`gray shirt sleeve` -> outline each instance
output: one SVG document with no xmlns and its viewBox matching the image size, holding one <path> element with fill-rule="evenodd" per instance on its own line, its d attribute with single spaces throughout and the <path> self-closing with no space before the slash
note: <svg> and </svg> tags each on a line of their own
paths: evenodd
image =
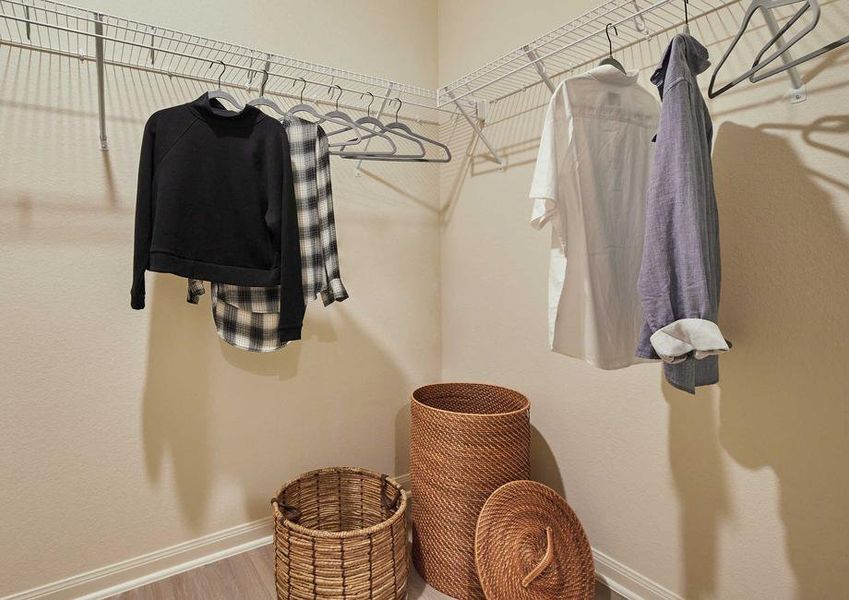
<svg viewBox="0 0 849 600">
<path fill-rule="evenodd" d="M 654 165 L 647 192 L 645 245 L 638 285 L 646 326 L 637 355 L 651 358 L 660 358 L 670 365 L 704 359 L 729 349 L 716 323 L 718 308 L 720 275 L 719 270 L 718 220 L 711 171 L 709 120 L 695 82 L 684 76 L 665 83 Z M 693 384 L 680 385 L 690 392 Z"/>
</svg>

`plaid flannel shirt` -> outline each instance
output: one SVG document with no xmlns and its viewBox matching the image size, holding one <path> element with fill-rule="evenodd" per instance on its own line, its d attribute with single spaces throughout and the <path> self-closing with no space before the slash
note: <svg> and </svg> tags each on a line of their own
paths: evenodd
<svg viewBox="0 0 849 600">
<path fill-rule="evenodd" d="M 286 130 L 290 148 L 299 230 L 304 298 L 306 303 L 320 295 L 325 306 L 347 298 L 348 294 L 341 280 L 332 196 L 329 147 L 326 135 L 318 125 L 287 114 L 281 120 Z M 211 300 L 213 316 L 219 336 L 231 345 L 254 352 L 268 352 L 284 347 L 286 343 L 280 343 L 277 333 L 280 287 L 261 287 L 239 286 L 211 282 Z M 201 281 L 189 279 L 187 301 L 196 304 L 205 290 Z"/>
</svg>

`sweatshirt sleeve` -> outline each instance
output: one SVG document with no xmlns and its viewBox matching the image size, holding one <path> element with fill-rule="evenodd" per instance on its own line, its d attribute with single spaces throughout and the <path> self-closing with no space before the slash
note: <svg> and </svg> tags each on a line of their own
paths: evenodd
<svg viewBox="0 0 849 600">
<path fill-rule="evenodd" d="M 145 305 L 145 272 L 149 265 L 149 254 L 151 242 L 154 207 L 153 202 L 153 186 L 155 123 L 152 117 L 145 125 L 142 141 L 138 173 L 135 221 L 134 244 L 133 277 L 131 291 L 131 308 L 136 309 L 143 309 Z"/>
<path fill-rule="evenodd" d="M 690 83 L 684 78 L 665 85 L 655 156 L 646 197 L 646 224 L 645 241 L 638 288 L 652 348 L 641 348 L 638 354 L 646 357 L 651 349 L 666 363 L 680 363 L 691 355 L 698 359 L 728 351 L 729 347 L 716 323 L 718 294 L 712 287 L 718 286 L 718 274 L 711 263 L 707 200 L 711 190 L 706 188 L 705 168 L 710 169 L 710 156 L 702 155 L 710 149 L 699 141 L 707 134 L 699 129 L 695 103 L 691 101 Z"/>
<path fill-rule="evenodd" d="M 276 175 L 271 185 L 279 191 L 278 209 L 280 250 L 280 307 L 278 329 L 281 342 L 285 342 L 300 339 L 305 308 L 302 279 L 299 228 L 290 148 L 285 129 L 281 126 L 279 130 L 282 168 Z"/>
<path fill-rule="evenodd" d="M 349 297 L 341 277 L 339 262 L 334 210 L 332 196 L 329 144 L 325 132 L 318 126 L 316 150 L 317 169 L 316 173 L 317 195 L 317 203 L 319 222 L 319 228 L 325 275 L 324 287 L 321 291 L 322 300 L 325 306 L 335 302 L 341 302 Z"/>
</svg>

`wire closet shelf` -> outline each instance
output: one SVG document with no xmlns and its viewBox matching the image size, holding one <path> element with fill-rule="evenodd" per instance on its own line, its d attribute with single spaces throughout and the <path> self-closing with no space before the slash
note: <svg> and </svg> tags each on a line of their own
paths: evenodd
<svg viewBox="0 0 849 600">
<path fill-rule="evenodd" d="M 612 38 L 613 52 L 685 24 L 685 6 L 690 21 L 705 14 L 714 12 L 737 0 L 690 0 L 685 4 L 685 0 L 610 0 L 525 45 L 438 89 L 438 106 L 443 107 L 460 100 L 496 102 L 534 86 L 543 83 L 553 88 L 551 81 L 572 71 L 588 67 L 608 54 L 608 44 L 605 29 L 608 24 L 616 26 L 616 34 Z"/>
<path fill-rule="evenodd" d="M 400 98 L 404 108 L 401 116 L 434 123 L 440 112 L 455 112 L 437 106 L 437 94 L 435 90 L 296 59 L 227 42 L 216 40 L 48 0 L 0 0 L 0 45 L 33 50 L 97 63 L 98 79 L 103 79 L 103 65 L 134 69 L 216 85 L 231 87 L 259 93 L 265 79 L 264 94 L 328 105 L 336 103 L 327 92 L 333 85 L 342 88 L 340 107 L 364 110 L 370 93 L 375 97 L 375 107 L 384 106 L 392 99 Z"/>
</svg>

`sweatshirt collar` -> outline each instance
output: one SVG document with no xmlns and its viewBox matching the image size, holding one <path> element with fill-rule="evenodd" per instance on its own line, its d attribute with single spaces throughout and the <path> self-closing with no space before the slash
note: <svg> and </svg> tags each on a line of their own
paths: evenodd
<svg viewBox="0 0 849 600">
<path fill-rule="evenodd" d="M 708 51 L 699 41 L 687 34 L 680 34 L 675 35 L 668 46 L 660 63 L 651 77 L 651 82 L 662 91 L 666 80 L 668 71 L 675 71 L 671 78 L 677 79 L 676 75 L 683 76 L 688 69 L 693 78 L 709 68 Z"/>
<path fill-rule="evenodd" d="M 242 111 L 233 111 L 226 109 L 220 101 L 214 98 L 209 98 L 209 93 L 207 92 L 201 96 L 190 104 L 193 111 L 205 120 L 219 124 L 248 126 L 257 122 L 263 115 L 262 111 L 252 106 L 246 106 Z"/>
<path fill-rule="evenodd" d="M 639 72 L 635 70 L 624 72 L 624 73 L 617 68 L 611 65 L 600 65 L 585 73 L 589 76 L 601 82 L 624 86 L 636 83 L 638 78 Z"/>
</svg>

